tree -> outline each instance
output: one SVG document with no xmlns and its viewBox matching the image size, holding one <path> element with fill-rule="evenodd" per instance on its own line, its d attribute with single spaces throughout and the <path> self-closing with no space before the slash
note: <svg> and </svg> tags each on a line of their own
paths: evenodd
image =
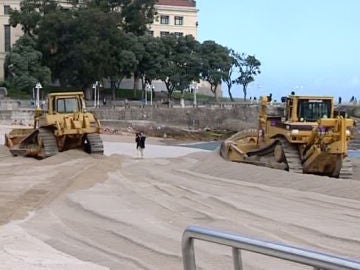
<svg viewBox="0 0 360 270">
<path fill-rule="evenodd" d="M 197 41 L 190 35 L 183 37 L 177 37 L 174 35 L 169 35 L 161 38 L 165 48 L 164 61 L 159 77 L 166 85 L 168 93 L 168 97 L 170 100 L 174 90 L 177 89 L 182 92 L 189 87 L 192 81 L 199 81 L 201 68 L 201 64 L 199 52 L 200 43 Z"/>
<path fill-rule="evenodd" d="M 43 15 L 58 9 L 58 5 L 57 5 L 56 1 L 48 0 L 24 0 L 20 2 L 20 10 L 10 10 L 10 22 L 9 20 L 11 26 L 15 27 L 19 24 L 22 25 L 22 29 L 24 33 L 34 38 L 34 35 Z"/>
<path fill-rule="evenodd" d="M 234 78 L 233 79 L 233 74 L 235 70 L 239 66 L 236 55 L 238 55 L 235 51 L 231 49 L 229 52 L 230 56 L 232 60 L 232 63 L 224 73 L 225 73 L 224 76 L 223 80 L 226 84 L 228 89 L 228 93 L 231 101 L 234 101 L 231 91 L 232 85 L 236 82 Z"/>
<path fill-rule="evenodd" d="M 149 35 L 145 35 L 138 37 L 137 43 L 133 48 L 137 58 L 138 63 L 136 69 L 134 73 L 134 77 L 135 81 L 141 80 L 141 87 L 144 92 L 146 83 L 151 84 L 152 80 L 157 79 L 158 75 L 161 71 L 164 60 L 164 48 L 163 44 L 160 39 L 161 38 L 156 38 Z"/>
<path fill-rule="evenodd" d="M 236 55 L 236 59 L 238 62 L 239 74 L 240 74 L 238 78 L 236 79 L 236 83 L 242 85 L 243 89 L 244 96 L 244 100 L 246 101 L 248 84 L 254 81 L 254 77 L 262 72 L 260 70 L 260 65 L 261 65 L 260 61 L 253 56 L 247 55 L 243 53 L 243 54 L 239 55 L 239 54 Z"/>
<path fill-rule="evenodd" d="M 117 39 L 116 46 L 114 46 L 114 50 L 113 55 L 109 60 L 108 66 L 108 74 L 111 85 L 112 93 L 112 98 L 115 99 L 116 97 L 115 91 L 119 88 L 122 81 L 125 77 L 130 77 L 135 72 L 138 62 L 136 55 L 132 49 L 137 42 L 137 37 L 130 33 L 122 33 L 115 36 Z"/>
<path fill-rule="evenodd" d="M 123 0 L 122 3 L 121 11 L 122 25 L 121 25 L 125 32 L 131 32 L 138 36 L 144 35 L 148 30 L 148 25 L 152 23 L 155 15 L 156 15 L 156 10 L 154 6 L 157 2 L 157 0 Z"/>
<path fill-rule="evenodd" d="M 78 9 L 80 10 L 66 11 L 60 10 L 45 16 L 39 25 L 38 43 L 46 58 L 53 73 L 57 75 L 52 79 L 58 79 L 63 86 L 70 85 L 82 88 L 87 87 L 95 81 L 99 81 L 103 79 L 114 75 L 119 67 L 109 64 L 117 62 L 116 57 L 120 57 L 119 48 L 122 36 L 122 31 L 118 28 L 114 22 L 114 17 L 108 15 L 98 9 Z"/>
<path fill-rule="evenodd" d="M 202 68 L 201 72 L 201 76 L 203 80 L 207 81 L 210 85 L 210 90 L 214 95 L 217 100 L 217 88 L 226 77 L 228 75 L 228 71 L 233 63 L 233 59 L 229 55 L 229 51 L 225 46 L 220 45 L 213 41 L 204 41 L 201 45 Z"/>
<path fill-rule="evenodd" d="M 49 68 L 41 64 L 42 60 L 42 54 L 35 49 L 36 43 L 29 35 L 25 34 L 17 40 L 13 47 L 11 52 L 6 55 L 6 61 L 5 65 L 9 72 L 9 80 L 12 85 L 16 88 L 30 93 L 32 89 L 38 81 L 43 85 L 46 85 L 50 83 L 51 73 Z"/>
<path fill-rule="evenodd" d="M 43 53 L 44 60 L 51 69 L 53 76 L 53 80 L 58 80 L 62 86 L 73 86 L 84 88 L 96 81 L 106 78 L 110 79 L 113 86 L 118 85 L 124 77 L 129 76 L 134 72 L 136 64 L 139 62 L 134 51 L 135 44 L 132 44 L 131 38 L 125 32 L 132 32 L 137 35 L 145 33 L 147 25 L 152 22 L 155 12 L 154 5 L 157 0 L 94 0 L 86 1 L 84 5 L 79 5 L 74 1 L 70 1 L 74 6 L 70 8 L 63 8 L 57 5 L 55 0 L 23 0 L 19 11 L 12 11 L 10 21 L 13 27 L 21 23 L 24 32 L 33 37 L 38 49 Z"/>
</svg>

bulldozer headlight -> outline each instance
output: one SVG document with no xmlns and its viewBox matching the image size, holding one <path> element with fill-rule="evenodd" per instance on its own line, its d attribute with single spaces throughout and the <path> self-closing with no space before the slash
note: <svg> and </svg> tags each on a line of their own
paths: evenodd
<svg viewBox="0 0 360 270">
<path fill-rule="evenodd" d="M 349 136 L 351 136 L 351 131 L 347 129 L 346 131 L 346 135 Z"/>
<path fill-rule="evenodd" d="M 291 135 L 298 135 L 299 134 L 299 130 L 298 129 L 294 129 L 292 130 L 291 131 Z"/>
</svg>

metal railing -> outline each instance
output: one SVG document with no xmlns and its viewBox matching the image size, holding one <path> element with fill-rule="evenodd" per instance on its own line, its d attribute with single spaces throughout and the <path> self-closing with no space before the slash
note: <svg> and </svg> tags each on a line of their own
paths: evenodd
<svg viewBox="0 0 360 270">
<path fill-rule="evenodd" d="M 184 231 L 182 239 L 182 250 L 184 270 L 196 270 L 194 246 L 194 239 L 210 242 L 232 247 L 233 259 L 233 265 L 235 270 L 242 270 L 243 268 L 240 250 L 244 250 L 298 263 L 303 265 L 312 266 L 314 270 L 329 270 L 360 269 L 360 262 L 328 254 L 272 242 L 265 241 L 236 234 L 233 234 L 209 228 L 196 226 L 189 226 Z"/>
</svg>

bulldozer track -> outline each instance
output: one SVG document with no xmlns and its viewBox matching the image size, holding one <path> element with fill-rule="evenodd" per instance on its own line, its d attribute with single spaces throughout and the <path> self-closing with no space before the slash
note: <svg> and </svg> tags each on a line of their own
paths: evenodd
<svg viewBox="0 0 360 270">
<path fill-rule="evenodd" d="M 89 152 L 92 154 L 103 154 L 104 151 L 103 142 L 99 134 L 93 133 L 95 134 L 87 134 L 87 141 L 89 145 Z"/>
<path fill-rule="evenodd" d="M 45 159 L 47 157 L 49 157 L 58 154 L 58 148 L 57 143 L 52 131 L 48 129 L 44 128 L 39 128 L 39 136 L 42 142 L 42 147 Z"/>
<path fill-rule="evenodd" d="M 340 171 L 339 178 L 346 179 L 352 179 L 353 177 L 353 170 L 351 158 L 347 157 L 342 161 L 342 166 Z"/>
<path fill-rule="evenodd" d="M 288 171 L 291 172 L 303 174 L 303 168 L 298 150 L 295 145 L 291 145 L 285 138 L 278 138 L 278 139 L 282 146 L 284 153 L 287 165 L 288 165 Z"/>
</svg>

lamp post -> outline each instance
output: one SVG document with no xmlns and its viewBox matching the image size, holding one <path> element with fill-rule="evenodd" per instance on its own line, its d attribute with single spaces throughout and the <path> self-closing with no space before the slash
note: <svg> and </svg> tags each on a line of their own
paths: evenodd
<svg viewBox="0 0 360 270">
<path fill-rule="evenodd" d="M 94 107 L 97 108 L 95 107 L 100 107 L 100 99 L 99 101 L 100 95 L 100 87 L 102 87 L 102 84 L 98 81 L 96 81 L 92 86 L 92 87 L 94 90 Z"/>
<path fill-rule="evenodd" d="M 153 91 L 155 91 L 155 88 L 153 84 L 151 87 L 150 105 L 152 106 L 153 104 Z"/>
<path fill-rule="evenodd" d="M 144 104 L 147 105 L 147 99 L 148 93 L 146 92 L 150 91 L 150 105 L 152 105 L 153 94 L 152 93 L 152 89 L 154 89 L 154 86 L 153 86 L 148 83 L 146 83 L 145 90 L 145 97 Z"/>
<path fill-rule="evenodd" d="M 96 82 L 98 83 L 97 86 L 97 90 L 98 88 L 97 93 L 97 106 L 100 107 L 100 88 L 102 87 L 102 83 L 100 81 Z"/>
<path fill-rule="evenodd" d="M 197 105 L 197 96 L 196 95 L 198 88 L 197 84 L 194 84 L 193 87 L 193 95 L 194 93 L 193 104 L 195 108 Z"/>
<path fill-rule="evenodd" d="M 40 89 L 42 88 L 42 84 L 41 86 L 40 82 L 37 82 L 35 86 L 36 90 L 36 108 L 39 108 L 40 106 Z"/>
<path fill-rule="evenodd" d="M 147 91 L 149 87 L 149 84 L 146 84 L 145 89 L 145 97 L 144 104 L 147 105 Z"/>
<path fill-rule="evenodd" d="M 96 109 L 96 84 L 95 82 L 92 86 L 92 87 L 94 90 L 94 106 Z"/>
</svg>

